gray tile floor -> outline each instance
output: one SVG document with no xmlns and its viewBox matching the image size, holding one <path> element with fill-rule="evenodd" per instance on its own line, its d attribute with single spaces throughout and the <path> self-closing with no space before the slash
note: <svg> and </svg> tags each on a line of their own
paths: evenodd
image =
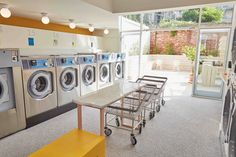
<svg viewBox="0 0 236 157">
<path fill-rule="evenodd" d="M 218 136 L 218 129 L 222 104 L 220 101 L 196 98 L 190 97 L 191 87 L 186 81 L 188 74 L 178 73 L 173 73 L 174 77 L 170 77 L 166 92 L 166 105 L 161 108 L 161 112 L 152 120 L 148 122 L 141 135 L 137 135 L 138 144 L 134 147 L 130 145 L 129 134 L 128 132 L 121 130 L 113 129 L 113 134 L 106 139 L 108 157 L 175 157 L 220 157 L 221 155 L 220 146 Z M 67 132 L 76 127 L 76 110 L 71 111 L 28 129 L 24 130 L 0 140 L 0 157 L 24 157 L 33 152 Z M 84 108 L 84 128 L 89 131 L 94 132 L 98 132 L 98 112 L 95 110 Z"/>
</svg>

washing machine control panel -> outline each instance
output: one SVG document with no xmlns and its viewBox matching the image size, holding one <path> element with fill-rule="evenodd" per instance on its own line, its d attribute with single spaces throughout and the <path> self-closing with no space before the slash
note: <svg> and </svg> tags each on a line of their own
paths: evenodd
<svg viewBox="0 0 236 157">
<path fill-rule="evenodd" d="M 58 66 L 66 66 L 75 65 L 75 58 L 73 57 L 67 57 L 63 58 L 57 58 L 56 61 Z"/>
<path fill-rule="evenodd" d="M 96 62 L 94 54 L 93 56 L 86 56 L 80 57 L 80 64 L 91 64 Z"/>
<path fill-rule="evenodd" d="M 111 54 L 98 54 L 98 62 L 103 61 L 111 61 L 112 57 L 111 58 Z"/>
<path fill-rule="evenodd" d="M 54 66 L 54 62 L 53 59 L 34 59 L 30 60 L 24 60 L 22 61 L 23 65 L 23 68 L 26 69 L 31 69 L 46 68 L 52 67 Z"/>
<path fill-rule="evenodd" d="M 126 54 L 124 53 L 117 53 L 116 58 L 118 60 L 125 60 Z"/>
</svg>

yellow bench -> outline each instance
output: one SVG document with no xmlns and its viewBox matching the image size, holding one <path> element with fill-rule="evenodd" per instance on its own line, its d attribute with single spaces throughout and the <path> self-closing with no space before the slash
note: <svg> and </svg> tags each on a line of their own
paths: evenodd
<svg viewBox="0 0 236 157">
<path fill-rule="evenodd" d="M 102 136 L 98 136 L 94 134 L 86 132 L 78 129 L 74 129 L 51 143 L 47 145 L 30 155 L 29 157 L 105 157 L 105 138 Z"/>
</svg>

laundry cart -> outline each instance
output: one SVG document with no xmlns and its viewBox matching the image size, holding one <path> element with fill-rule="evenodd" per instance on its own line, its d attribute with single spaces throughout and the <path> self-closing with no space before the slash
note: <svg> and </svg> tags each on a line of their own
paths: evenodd
<svg viewBox="0 0 236 157">
<path fill-rule="evenodd" d="M 145 103 L 144 107 L 143 105 L 144 110 L 143 115 L 143 127 L 145 127 L 146 123 L 146 112 L 149 112 L 149 118 L 150 120 L 154 118 L 155 117 L 155 113 L 160 111 L 161 101 L 163 100 L 162 96 L 163 97 L 164 88 L 166 83 L 167 77 L 165 80 L 161 80 L 162 78 L 159 81 L 156 76 L 155 79 L 152 79 L 151 77 L 149 78 L 139 78 L 135 81 L 138 83 L 141 83 L 146 84 L 142 91 L 137 91 L 136 94 L 137 96 L 139 93 L 140 92 L 145 92 L 152 95 L 150 98 L 150 99 L 149 103 Z M 153 90 L 155 92 L 152 94 Z"/>
<path fill-rule="evenodd" d="M 164 94 L 166 85 L 168 78 L 166 77 L 155 76 L 149 75 L 145 75 L 141 78 L 146 79 L 154 80 L 153 85 L 155 85 L 158 90 L 158 87 L 161 91 L 160 90 L 161 95 L 161 99 L 160 102 L 161 100 L 161 105 L 163 106 L 165 105 Z M 157 83 L 154 82 L 156 81 Z"/>
<path fill-rule="evenodd" d="M 108 127 L 115 127 L 117 128 L 126 130 L 131 131 L 130 138 L 132 145 L 136 145 L 137 141 L 134 134 L 136 129 L 140 135 L 142 131 L 143 118 L 142 120 L 144 108 L 145 104 L 149 104 L 154 93 L 154 88 L 150 88 L 148 93 L 142 88 L 141 89 L 135 92 L 133 92 L 125 97 L 121 99 L 121 101 L 116 102 L 107 108 L 105 116 L 105 128 L 104 132 L 106 136 L 110 136 L 112 134 L 112 130 Z M 144 89 L 149 88 L 150 87 L 146 87 Z"/>
</svg>

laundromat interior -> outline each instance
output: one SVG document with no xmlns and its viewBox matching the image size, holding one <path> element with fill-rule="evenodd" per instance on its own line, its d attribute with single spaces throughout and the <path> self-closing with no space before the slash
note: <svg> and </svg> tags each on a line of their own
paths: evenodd
<svg viewBox="0 0 236 157">
<path fill-rule="evenodd" d="M 228 0 L 164 0 L 43 0 L 39 1 L 27 0 L 0 0 L 0 157 L 236 157 L 236 1 Z"/>
</svg>

